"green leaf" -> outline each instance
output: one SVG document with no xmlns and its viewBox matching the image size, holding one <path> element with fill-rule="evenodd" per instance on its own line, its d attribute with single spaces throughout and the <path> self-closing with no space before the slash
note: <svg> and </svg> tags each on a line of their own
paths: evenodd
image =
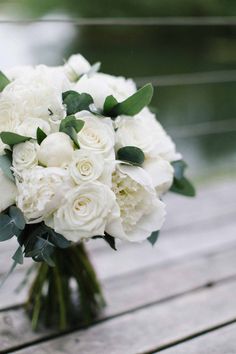
<svg viewBox="0 0 236 354">
<path fill-rule="evenodd" d="M 2 71 L 0 71 L 0 92 L 2 92 L 6 86 L 10 83 L 10 80 L 4 75 Z"/>
<path fill-rule="evenodd" d="M 12 221 L 19 230 L 23 230 L 25 228 L 26 222 L 23 214 L 21 210 L 15 206 L 11 206 L 9 209 L 9 216 L 11 217 Z"/>
<path fill-rule="evenodd" d="M 23 264 L 24 260 L 24 256 L 23 253 L 22 248 L 20 245 L 14 254 L 12 258 L 17 264 Z"/>
<path fill-rule="evenodd" d="M 51 256 L 54 251 L 54 245 L 47 239 L 49 238 L 45 239 L 39 236 L 37 236 L 36 241 L 33 245 L 33 247 L 31 250 L 27 249 L 26 253 L 25 251 L 25 256 L 28 257 L 32 257 L 32 259 L 36 262 L 45 262 L 50 266 L 56 266 L 51 258 Z"/>
<path fill-rule="evenodd" d="M 185 171 L 187 167 L 187 166 L 186 162 L 182 160 L 177 160 L 179 161 L 175 161 L 171 163 L 174 168 L 174 176 L 177 180 L 181 180 L 184 176 Z"/>
<path fill-rule="evenodd" d="M 66 117 L 61 121 L 61 122 L 59 130 L 61 131 L 59 132 L 64 132 L 66 128 L 71 127 L 72 127 L 76 130 L 77 134 L 84 126 L 85 122 L 82 120 L 78 119 L 77 120 L 75 116 L 71 115 Z"/>
<path fill-rule="evenodd" d="M 112 110 L 118 103 L 118 102 L 115 98 L 114 96 L 110 95 L 111 96 L 107 96 L 104 103 L 103 109 L 104 115 L 107 115 L 107 117 Z"/>
<path fill-rule="evenodd" d="M 7 177 L 13 181 L 14 182 L 15 180 L 13 174 L 11 170 L 12 165 L 12 161 L 10 160 L 8 155 L 6 154 L 0 156 L 0 169 L 2 170 L 6 177 Z"/>
<path fill-rule="evenodd" d="M 52 229 L 48 227 L 47 227 L 49 235 L 49 241 L 57 247 L 63 249 L 65 249 L 71 246 L 71 241 L 67 240 L 65 237 L 60 234 L 59 234 Z"/>
<path fill-rule="evenodd" d="M 159 235 L 159 231 L 154 231 L 148 238 L 147 240 L 151 243 L 152 246 L 154 246 L 158 239 Z"/>
<path fill-rule="evenodd" d="M 112 236 L 106 233 L 105 232 L 105 236 L 103 236 L 104 240 L 108 243 L 113 250 L 117 250 L 115 242 L 115 238 Z"/>
<path fill-rule="evenodd" d="M 117 159 L 123 161 L 128 162 L 132 164 L 137 166 L 141 166 L 143 163 L 145 159 L 145 156 L 143 152 L 140 148 L 133 146 L 128 146 L 120 148 L 117 152 Z"/>
<path fill-rule="evenodd" d="M 174 178 L 174 181 L 170 190 L 173 192 L 186 196 L 190 197 L 194 197 L 196 194 L 195 188 L 194 187 L 190 181 L 186 178 L 184 177 L 180 180 Z"/>
<path fill-rule="evenodd" d="M 80 111 L 87 110 L 89 110 L 89 106 L 93 103 L 93 99 L 90 95 L 86 93 L 82 93 L 80 94 L 77 92 L 70 90 L 72 91 L 67 91 L 62 94 L 63 102 L 66 106 L 67 110 L 67 115 L 69 116 L 74 114 Z"/>
<path fill-rule="evenodd" d="M 40 145 L 47 136 L 45 132 L 40 128 L 38 126 L 36 135 L 38 144 Z"/>
<path fill-rule="evenodd" d="M 111 112 L 107 112 L 107 115 L 111 117 L 116 117 L 120 115 L 124 115 L 133 116 L 139 113 L 144 107 L 148 106 L 151 101 L 153 94 L 153 87 L 151 84 L 147 84 L 140 89 L 135 93 L 122 102 L 119 103 L 113 107 L 110 111 Z"/>
<path fill-rule="evenodd" d="M 0 242 L 5 241 L 10 239 L 15 235 L 14 224 L 12 221 L 11 217 L 5 214 L 0 214 Z"/>
<path fill-rule="evenodd" d="M 0 134 L 0 138 L 1 138 L 3 143 L 12 146 L 21 143 L 25 142 L 31 139 L 31 137 L 22 136 L 11 132 L 1 132 Z"/>
</svg>

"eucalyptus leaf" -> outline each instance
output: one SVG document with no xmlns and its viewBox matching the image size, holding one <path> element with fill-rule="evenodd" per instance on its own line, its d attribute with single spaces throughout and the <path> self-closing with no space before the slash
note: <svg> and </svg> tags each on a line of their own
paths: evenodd
<svg viewBox="0 0 236 354">
<path fill-rule="evenodd" d="M 89 110 L 89 106 L 93 103 L 93 99 L 89 94 L 85 93 L 83 93 L 79 94 L 78 92 L 70 90 L 71 91 L 67 91 L 62 94 L 63 102 L 66 106 L 68 116 L 72 115 L 80 111 L 87 110 Z"/>
<path fill-rule="evenodd" d="M 194 187 L 190 181 L 186 178 L 184 177 L 180 180 L 174 178 L 174 181 L 170 190 L 173 192 L 186 196 L 190 197 L 194 197 L 196 194 L 195 188 Z"/>
<path fill-rule="evenodd" d="M 21 210 L 15 206 L 11 206 L 9 209 L 9 216 L 10 216 L 12 221 L 18 229 L 23 230 L 25 228 L 26 222 L 23 214 Z"/>
<path fill-rule="evenodd" d="M 6 86 L 10 83 L 10 81 L 1 70 L 0 72 L 0 92 L 2 92 Z"/>
<path fill-rule="evenodd" d="M 79 133 L 80 131 L 84 126 L 85 122 L 83 120 L 77 119 L 74 115 L 70 115 L 70 116 L 65 117 L 61 122 L 59 130 L 61 131 L 59 132 L 64 132 L 66 128 L 71 127 L 73 127 L 76 131 L 76 133 Z"/>
<path fill-rule="evenodd" d="M 106 116 L 107 115 L 114 118 L 120 115 L 134 116 L 135 115 L 139 113 L 144 107 L 148 106 L 151 101 L 153 94 L 153 86 L 150 84 L 148 84 L 144 86 L 131 96 L 129 97 L 125 100 L 113 106 L 109 112 L 106 112 Z M 111 103 L 111 98 L 110 101 Z"/>
<path fill-rule="evenodd" d="M 0 242 L 5 241 L 10 239 L 15 235 L 14 228 L 14 223 L 12 222 L 12 218 L 5 214 L 0 214 Z"/>
<path fill-rule="evenodd" d="M 145 159 L 145 156 L 143 152 L 140 148 L 133 146 L 127 146 L 120 148 L 117 152 L 117 159 L 122 161 L 131 163 L 132 164 L 137 166 L 141 166 L 143 163 Z"/>
<path fill-rule="evenodd" d="M 158 239 L 159 235 L 159 231 L 154 231 L 148 238 L 147 240 L 151 243 L 152 246 L 154 246 Z"/>
<path fill-rule="evenodd" d="M 25 142 L 31 139 L 31 137 L 28 137 L 16 134 L 17 133 L 7 132 L 1 132 L 0 135 L 0 137 L 3 143 L 8 145 L 11 146 L 21 143 Z"/>
<path fill-rule="evenodd" d="M 23 251 L 21 246 L 20 245 L 14 254 L 12 258 L 17 264 L 23 264 L 24 260 L 24 258 Z"/>
<path fill-rule="evenodd" d="M 39 144 L 40 146 L 43 141 L 47 136 L 45 132 L 39 127 L 38 126 L 36 136 L 38 144 Z"/>
<path fill-rule="evenodd" d="M 14 182 L 15 180 L 11 169 L 12 165 L 12 161 L 10 160 L 8 155 L 6 154 L 0 156 L 0 168 L 4 174 L 4 175 L 10 179 Z"/>
<path fill-rule="evenodd" d="M 57 247 L 63 249 L 65 249 L 71 246 L 71 241 L 67 240 L 65 237 L 60 234 L 56 233 L 53 229 L 49 229 L 48 227 L 49 237 L 49 239 L 51 243 L 55 245 Z"/>
</svg>

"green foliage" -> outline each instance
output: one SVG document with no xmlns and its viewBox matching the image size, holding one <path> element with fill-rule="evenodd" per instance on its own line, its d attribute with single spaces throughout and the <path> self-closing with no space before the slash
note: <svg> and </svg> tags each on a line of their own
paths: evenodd
<svg viewBox="0 0 236 354">
<path fill-rule="evenodd" d="M 93 239 L 101 239 L 105 240 L 112 249 L 116 251 L 117 250 L 116 246 L 115 239 L 114 237 L 105 232 L 105 235 L 103 236 L 94 236 Z"/>
<path fill-rule="evenodd" d="M 186 196 L 191 197 L 195 197 L 196 193 L 194 186 L 192 184 L 184 175 L 187 165 L 183 160 L 179 160 L 179 161 L 172 162 L 172 166 L 174 167 L 174 180 L 170 190 L 173 192 Z"/>
<path fill-rule="evenodd" d="M 176 180 L 178 179 L 174 178 L 174 181 L 170 190 L 173 192 L 186 196 L 190 197 L 194 197 L 196 194 L 195 188 L 194 187 L 190 181 L 186 178 L 184 177 L 180 180 Z"/>
<path fill-rule="evenodd" d="M 112 96 L 108 96 L 105 101 L 104 107 L 104 111 L 105 115 L 109 116 L 114 118 L 120 115 L 134 116 L 135 115 L 139 113 L 144 107 L 148 106 L 151 101 L 153 94 L 153 88 L 152 84 L 147 84 L 140 89 L 135 93 L 129 97 L 125 100 L 117 104 L 117 100 Z"/>
<path fill-rule="evenodd" d="M 54 263 L 52 257 L 56 247 L 63 249 L 67 248 L 71 246 L 71 242 L 66 239 L 61 235 L 57 233 L 52 229 L 48 227 L 43 223 L 32 226 L 28 225 L 27 229 L 25 230 L 26 238 L 22 240 L 25 247 L 25 257 L 31 257 L 36 262 L 46 262 L 50 266 L 54 266 Z M 20 240 L 21 245 L 23 243 Z"/>
<path fill-rule="evenodd" d="M 10 80 L 4 75 L 2 71 L 0 71 L 0 92 L 2 92 L 6 86 L 10 83 Z"/>
<path fill-rule="evenodd" d="M 143 152 L 140 148 L 133 146 L 127 146 L 120 148 L 117 152 L 117 159 L 122 161 L 127 162 L 133 165 L 137 166 L 141 166 L 143 163 L 145 159 L 145 156 Z"/>
<path fill-rule="evenodd" d="M 151 243 L 152 246 L 154 246 L 158 239 L 159 235 L 159 231 L 154 231 L 148 238 L 147 240 Z"/>
<path fill-rule="evenodd" d="M 82 93 L 80 94 L 77 92 L 70 90 L 71 91 L 67 91 L 62 94 L 63 102 L 66 106 L 67 110 L 67 115 L 69 116 L 74 114 L 80 111 L 87 110 L 89 110 L 89 106 L 93 103 L 93 99 L 90 95 L 86 93 Z"/>
<path fill-rule="evenodd" d="M 9 146 L 13 146 L 17 144 L 25 142 L 31 139 L 31 137 L 28 137 L 16 134 L 17 133 L 7 132 L 1 132 L 0 135 L 0 137 L 3 143 L 9 145 Z"/>
<path fill-rule="evenodd" d="M 59 128 L 60 132 L 64 132 L 66 134 L 70 136 L 70 137 L 78 148 L 80 147 L 78 141 L 77 135 L 79 132 L 83 127 L 85 123 L 83 120 L 76 119 L 76 117 L 72 115 L 70 116 L 68 116 L 64 119 L 62 121 Z"/>
<path fill-rule="evenodd" d="M 45 132 L 40 128 L 38 126 L 36 136 L 38 144 L 39 144 L 40 146 L 43 141 L 47 136 Z"/>
<path fill-rule="evenodd" d="M 0 242 L 5 241 L 10 239 L 14 236 L 18 236 L 24 228 L 25 226 L 25 220 L 23 215 L 21 211 L 17 207 L 13 206 L 12 207 L 11 206 L 7 212 L 8 213 L 1 213 L 0 216 Z"/>
<path fill-rule="evenodd" d="M 13 182 L 15 181 L 14 178 L 12 171 L 11 172 L 12 162 L 10 156 L 10 155 L 5 154 L 0 156 L 0 168 L 5 175 L 7 177 L 13 181 Z"/>
</svg>

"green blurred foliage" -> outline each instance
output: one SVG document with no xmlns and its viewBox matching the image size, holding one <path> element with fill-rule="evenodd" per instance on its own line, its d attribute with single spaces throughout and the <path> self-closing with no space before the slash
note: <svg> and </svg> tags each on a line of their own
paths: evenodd
<svg viewBox="0 0 236 354">
<path fill-rule="evenodd" d="M 114 1 L 110 0 L 100 0 L 96 2 L 87 0 L 21 0 L 16 1 L 13 4 L 25 14 L 35 16 L 39 16 L 52 11 L 59 11 L 68 13 L 73 16 L 90 17 L 147 17 L 170 16 L 231 16 L 236 14 L 236 0 L 118 0 Z M 1 3 L 6 4 L 13 3 L 11 0 L 2 0 Z"/>
</svg>

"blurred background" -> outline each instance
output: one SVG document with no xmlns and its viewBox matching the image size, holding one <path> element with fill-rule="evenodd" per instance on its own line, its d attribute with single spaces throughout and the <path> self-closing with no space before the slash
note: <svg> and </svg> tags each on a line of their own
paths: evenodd
<svg viewBox="0 0 236 354">
<path fill-rule="evenodd" d="M 235 178 L 236 170 L 236 0 L 101 0 L 97 2 L 89 0 L 0 0 L 0 43 L 1 47 L 0 62 L 1 70 L 12 65 L 44 63 L 50 65 L 60 64 L 73 53 L 81 52 L 91 63 L 102 61 L 102 71 L 113 74 L 134 77 L 139 86 L 147 82 L 152 82 L 155 88 L 155 92 L 152 106 L 158 114 L 158 118 L 177 143 L 180 150 L 191 167 L 189 172 L 198 184 L 229 178 Z"/>
</svg>

